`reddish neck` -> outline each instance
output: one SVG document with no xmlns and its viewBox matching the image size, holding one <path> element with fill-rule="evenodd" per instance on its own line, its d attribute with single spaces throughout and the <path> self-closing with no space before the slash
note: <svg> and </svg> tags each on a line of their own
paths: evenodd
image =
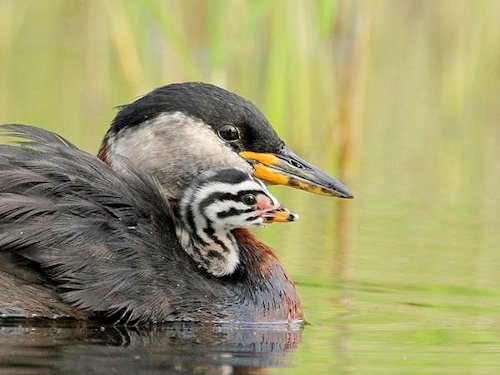
<svg viewBox="0 0 500 375">
<path fill-rule="evenodd" d="M 264 318 L 271 320 L 279 320 L 283 319 L 291 321 L 303 320 L 303 310 L 295 289 L 294 283 L 284 269 L 279 260 L 272 250 L 260 241 L 249 231 L 245 229 L 238 229 L 233 232 L 240 249 L 240 258 L 246 269 L 248 274 L 248 280 L 252 289 L 258 286 L 260 291 L 265 294 L 261 296 L 264 302 L 272 302 L 274 306 L 264 313 Z"/>
</svg>

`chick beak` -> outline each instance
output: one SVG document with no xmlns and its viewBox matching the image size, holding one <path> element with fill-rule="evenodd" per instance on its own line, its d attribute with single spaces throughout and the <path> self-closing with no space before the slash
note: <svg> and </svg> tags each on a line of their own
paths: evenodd
<svg viewBox="0 0 500 375">
<path fill-rule="evenodd" d="M 298 214 L 290 211 L 286 208 L 284 207 L 280 207 L 280 208 L 273 211 L 267 212 L 264 216 L 263 214 L 264 221 L 266 224 L 279 222 L 284 223 L 289 222 L 293 222 L 298 220 L 299 216 Z"/>
<path fill-rule="evenodd" d="M 277 203 L 272 202 L 268 197 L 262 195 L 257 198 L 257 208 L 261 214 L 265 224 L 268 224 L 278 222 L 283 222 L 283 223 L 296 221 L 300 216 Z"/>
<path fill-rule="evenodd" d="M 254 169 L 253 176 L 269 184 L 275 184 L 286 185 L 317 194 L 351 199 L 353 196 L 346 187 L 338 181 L 307 162 L 298 156 L 285 146 L 277 153 L 262 153 L 247 151 L 240 152 L 239 155 L 253 165 Z"/>
</svg>

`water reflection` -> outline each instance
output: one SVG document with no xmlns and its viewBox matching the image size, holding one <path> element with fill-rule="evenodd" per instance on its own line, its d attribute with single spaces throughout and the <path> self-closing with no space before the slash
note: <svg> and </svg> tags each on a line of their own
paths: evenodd
<svg viewBox="0 0 500 375">
<path fill-rule="evenodd" d="M 227 374 L 266 373 L 265 367 L 287 366 L 287 357 L 297 346 L 301 339 L 302 327 L 286 325 L 259 326 L 253 325 L 200 325 L 187 323 L 144 327 L 129 327 L 105 326 L 79 322 L 46 322 L 6 321 L 0 328 L 0 373 L 39 374 L 64 373 L 127 373 L 218 374 Z"/>
</svg>

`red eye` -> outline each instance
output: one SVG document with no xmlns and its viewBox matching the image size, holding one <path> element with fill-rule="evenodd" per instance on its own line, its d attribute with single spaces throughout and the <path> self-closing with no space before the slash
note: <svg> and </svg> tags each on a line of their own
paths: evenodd
<svg viewBox="0 0 500 375">
<path fill-rule="evenodd" d="M 239 132 L 237 128 L 235 126 L 231 125 L 224 125 L 219 129 L 218 133 L 221 138 L 226 141 L 230 142 L 237 141 L 239 138 Z"/>
</svg>

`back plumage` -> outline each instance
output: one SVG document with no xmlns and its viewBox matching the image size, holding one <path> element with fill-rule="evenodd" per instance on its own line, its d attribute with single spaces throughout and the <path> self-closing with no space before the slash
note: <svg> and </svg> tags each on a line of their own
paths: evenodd
<svg viewBox="0 0 500 375">
<path fill-rule="evenodd" d="M 163 251 L 166 244 L 174 248 L 178 247 L 168 206 L 160 190 L 153 181 L 137 172 L 119 175 L 97 158 L 79 150 L 63 139 L 49 132 L 27 126 L 9 125 L 1 128 L 5 135 L 20 137 L 28 141 L 16 146 L 0 146 L 0 173 L 3 177 L 0 181 L 0 252 L 14 254 L 40 266 L 44 274 L 56 285 L 62 299 L 76 307 L 108 314 L 120 313 L 128 319 L 157 320 L 172 310 L 162 288 L 155 286 L 157 277 L 169 278 L 160 267 L 167 261 L 177 269 L 185 267 L 189 259 L 180 260 L 181 251 Z M 170 280 L 180 284 L 183 280 Z"/>
</svg>

